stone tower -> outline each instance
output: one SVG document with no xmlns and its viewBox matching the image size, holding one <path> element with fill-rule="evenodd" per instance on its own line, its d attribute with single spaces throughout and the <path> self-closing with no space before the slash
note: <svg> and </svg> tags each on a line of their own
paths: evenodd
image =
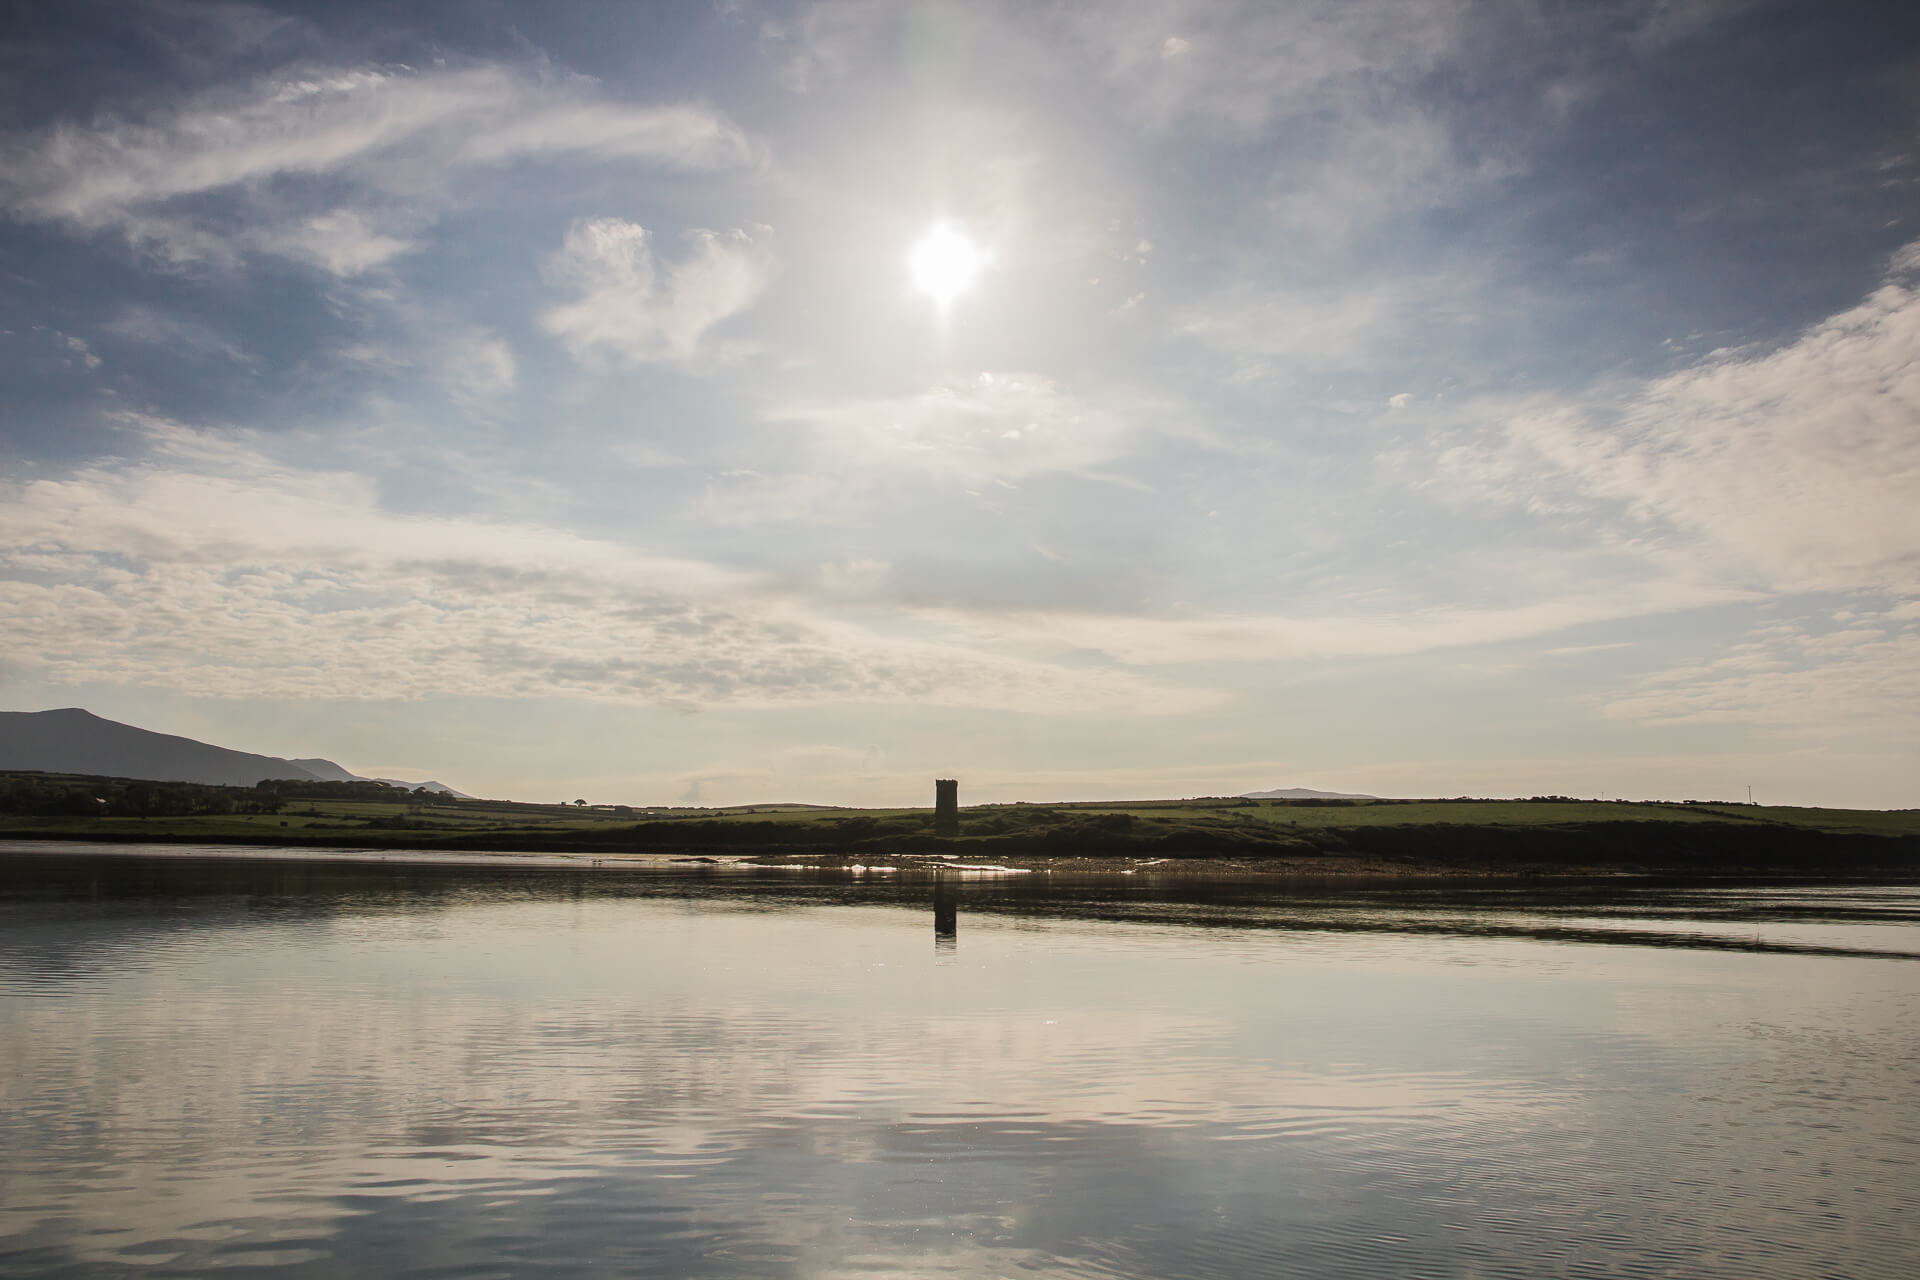
<svg viewBox="0 0 1920 1280">
<path fill-rule="evenodd" d="M 959 832 L 957 793 L 957 780 L 947 779 L 936 779 L 936 800 L 934 820 L 934 835 L 939 836 L 957 836 Z"/>
</svg>

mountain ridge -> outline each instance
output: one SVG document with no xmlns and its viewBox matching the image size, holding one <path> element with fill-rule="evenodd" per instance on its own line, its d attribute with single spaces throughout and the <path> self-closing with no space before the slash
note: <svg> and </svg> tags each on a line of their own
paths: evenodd
<svg viewBox="0 0 1920 1280">
<path fill-rule="evenodd" d="M 377 781 L 462 795 L 441 782 L 404 783 L 397 780 L 364 778 L 325 758 L 290 759 L 237 750 L 109 720 L 76 706 L 35 712 L 0 711 L 0 770 L 60 773 L 248 787 L 267 780 L 331 782 Z"/>
</svg>

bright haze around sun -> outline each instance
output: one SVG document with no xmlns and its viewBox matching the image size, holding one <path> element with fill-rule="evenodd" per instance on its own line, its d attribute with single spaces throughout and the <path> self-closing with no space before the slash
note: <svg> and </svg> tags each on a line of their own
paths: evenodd
<svg viewBox="0 0 1920 1280">
<path fill-rule="evenodd" d="M 68 707 L 224 745 L 530 801 L 928 804 L 933 777 L 959 777 L 962 801 L 1216 795 L 1294 786 L 1385 795 L 1567 794 L 1909 806 L 1920 772 L 1920 10 L 1916 6 L 1626 0 L 1577 5 L 1211 2 L 612 5 L 122 4 L 77 0 L 0 18 L 0 392 L 0 709 Z"/>
<path fill-rule="evenodd" d="M 913 286 L 943 311 L 950 308 L 955 300 L 972 288 L 989 260 L 987 254 L 968 234 L 966 229 L 947 219 L 940 219 L 933 222 L 915 242 L 908 257 L 908 267 Z"/>
</svg>

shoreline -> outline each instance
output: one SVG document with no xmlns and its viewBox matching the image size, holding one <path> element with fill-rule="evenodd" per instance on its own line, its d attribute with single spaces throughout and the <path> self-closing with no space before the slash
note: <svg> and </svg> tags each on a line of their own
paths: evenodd
<svg viewBox="0 0 1920 1280">
<path fill-rule="evenodd" d="M 1476 858 L 1344 853 L 1169 856 L 1119 852 L 1059 854 L 895 851 L 656 850 L 532 847 L 466 847 L 370 841 L 248 840 L 180 836 L 138 839 L 109 835 L 7 833 L 0 836 L 0 855 L 248 859 L 486 868 L 522 867 L 586 871 L 707 870 L 715 873 L 780 871 L 870 877 L 994 879 L 998 878 L 1190 880 L 1248 879 L 1286 881 L 1425 882 L 1705 878 L 1871 879 L 1920 881 L 1920 864 L 1912 856 L 1822 861 L 1642 859 L 1633 862 Z"/>
</svg>

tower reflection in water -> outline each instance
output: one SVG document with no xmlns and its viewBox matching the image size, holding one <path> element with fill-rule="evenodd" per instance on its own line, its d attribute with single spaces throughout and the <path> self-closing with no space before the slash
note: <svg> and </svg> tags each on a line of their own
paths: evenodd
<svg viewBox="0 0 1920 1280">
<path fill-rule="evenodd" d="M 933 894 L 935 947 L 936 960 L 952 960 L 957 954 L 957 936 L 958 886 L 955 880 L 945 876 L 935 875 Z"/>
</svg>

